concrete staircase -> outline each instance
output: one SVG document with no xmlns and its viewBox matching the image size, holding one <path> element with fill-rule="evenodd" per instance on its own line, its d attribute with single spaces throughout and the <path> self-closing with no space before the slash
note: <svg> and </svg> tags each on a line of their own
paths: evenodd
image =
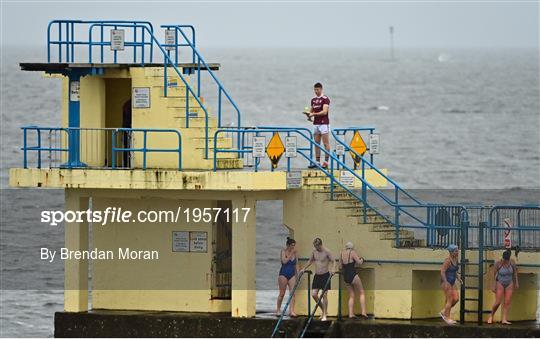
<svg viewBox="0 0 540 339">
<path fill-rule="evenodd" d="M 158 117 L 149 117 L 141 121 L 144 127 L 169 128 L 178 130 L 182 137 L 182 169 L 208 170 L 213 169 L 214 145 L 214 135 L 217 130 L 217 119 L 205 103 L 203 97 L 199 98 L 208 111 L 208 159 L 205 158 L 205 128 L 206 120 L 204 110 L 194 97 L 190 96 L 188 103 L 186 98 L 186 86 L 172 67 L 167 70 L 167 96 L 165 96 L 164 83 L 164 69 L 160 67 L 146 67 L 140 77 L 141 82 L 151 86 L 152 98 L 159 98 L 151 105 L 157 105 L 158 109 L 153 108 L 151 114 L 158 114 Z M 222 169 L 243 169 L 243 160 L 235 153 L 217 153 L 217 168 Z M 219 134 L 217 144 L 218 148 L 233 149 L 233 141 L 231 135 Z M 189 120 L 186 128 L 186 102 L 188 104 Z M 171 167 L 175 167 L 175 162 L 170 162 Z M 189 82 L 189 76 L 183 77 Z M 169 162 L 162 157 L 162 161 Z M 168 143 L 168 147 L 172 144 Z"/>
<path fill-rule="evenodd" d="M 322 171 L 316 170 L 305 172 L 303 179 L 303 188 L 314 189 L 316 194 L 320 194 L 325 196 L 325 202 L 330 205 L 330 208 L 344 210 L 348 211 L 347 217 L 355 219 L 358 225 L 370 225 L 370 231 L 378 233 L 380 240 L 392 240 L 392 246 L 396 248 L 396 231 L 394 226 L 388 222 L 374 210 L 370 208 L 366 208 L 366 222 L 364 222 L 364 212 L 363 203 L 353 196 L 339 185 L 334 184 L 334 195 L 332 200 L 330 194 L 330 179 Z M 416 239 L 414 232 L 407 230 L 399 230 L 399 248 L 404 248 L 425 247 L 426 243 L 425 239 Z M 334 174 L 338 176 L 338 171 Z"/>
</svg>

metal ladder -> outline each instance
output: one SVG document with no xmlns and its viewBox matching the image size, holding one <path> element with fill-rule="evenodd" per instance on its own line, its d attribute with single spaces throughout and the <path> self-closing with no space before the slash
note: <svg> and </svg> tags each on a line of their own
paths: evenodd
<svg viewBox="0 0 540 339">
<path fill-rule="evenodd" d="M 484 312 L 483 308 L 484 276 L 484 230 L 487 226 L 487 222 L 479 222 L 478 227 L 478 257 L 476 261 L 472 262 L 466 257 L 468 247 L 468 235 L 469 223 L 467 220 L 462 226 L 461 245 L 460 243 L 461 255 L 460 268 L 462 281 L 460 293 L 460 323 L 464 324 L 466 314 L 472 313 L 477 315 L 477 322 L 480 326 L 483 322 L 483 316 Z M 476 291 L 476 295 L 472 292 Z"/>
</svg>

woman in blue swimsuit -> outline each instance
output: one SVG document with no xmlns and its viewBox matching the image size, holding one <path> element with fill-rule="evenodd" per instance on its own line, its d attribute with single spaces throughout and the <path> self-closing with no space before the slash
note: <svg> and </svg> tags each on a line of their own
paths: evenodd
<svg viewBox="0 0 540 339">
<path fill-rule="evenodd" d="M 449 256 L 445 260 L 441 268 L 441 287 L 445 294 L 445 306 L 443 310 L 441 310 L 440 315 L 446 323 L 452 325 L 457 322 L 450 318 L 451 308 L 456 305 L 459 300 L 458 290 L 455 285 L 456 280 L 461 282 L 458 271 L 459 265 L 458 260 L 459 250 L 457 245 L 452 244 L 448 246 Z"/>
<path fill-rule="evenodd" d="M 287 237 L 286 248 L 282 249 L 280 254 L 281 266 L 278 278 L 279 293 L 277 301 L 277 308 L 276 315 L 281 316 L 281 305 L 288 285 L 289 288 L 289 293 L 291 293 L 296 283 L 296 276 L 298 269 L 297 251 L 295 247 L 296 243 L 294 239 Z M 293 295 L 290 305 L 290 317 L 296 317 L 294 310 L 295 300 L 295 296 Z"/>
<path fill-rule="evenodd" d="M 511 324 L 508 320 L 508 313 L 513 291 L 519 287 L 517 267 L 515 263 L 511 258 L 511 250 L 506 250 L 503 254 L 501 260 L 495 264 L 493 272 L 493 285 L 492 290 L 495 294 L 495 301 L 492 307 L 492 310 L 487 322 L 489 324 L 493 323 L 493 318 L 504 297 L 504 302 L 502 308 L 502 316 L 501 323 L 507 325 Z"/>
</svg>

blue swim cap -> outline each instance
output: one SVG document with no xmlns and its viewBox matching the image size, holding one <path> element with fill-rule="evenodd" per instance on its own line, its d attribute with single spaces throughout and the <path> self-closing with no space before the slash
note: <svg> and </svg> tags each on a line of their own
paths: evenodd
<svg viewBox="0 0 540 339">
<path fill-rule="evenodd" d="M 458 246 L 454 244 L 450 244 L 447 248 L 447 249 L 450 253 L 453 252 L 458 249 Z"/>
</svg>

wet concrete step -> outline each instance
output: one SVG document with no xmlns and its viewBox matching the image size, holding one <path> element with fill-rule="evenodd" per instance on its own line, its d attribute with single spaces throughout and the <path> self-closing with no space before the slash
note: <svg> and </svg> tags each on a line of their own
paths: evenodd
<svg viewBox="0 0 540 339">
<path fill-rule="evenodd" d="M 399 242 L 399 248 L 406 248 L 425 247 L 426 245 L 426 243 L 424 239 L 400 239 Z M 396 247 L 395 241 L 392 245 L 394 247 Z"/>
</svg>

